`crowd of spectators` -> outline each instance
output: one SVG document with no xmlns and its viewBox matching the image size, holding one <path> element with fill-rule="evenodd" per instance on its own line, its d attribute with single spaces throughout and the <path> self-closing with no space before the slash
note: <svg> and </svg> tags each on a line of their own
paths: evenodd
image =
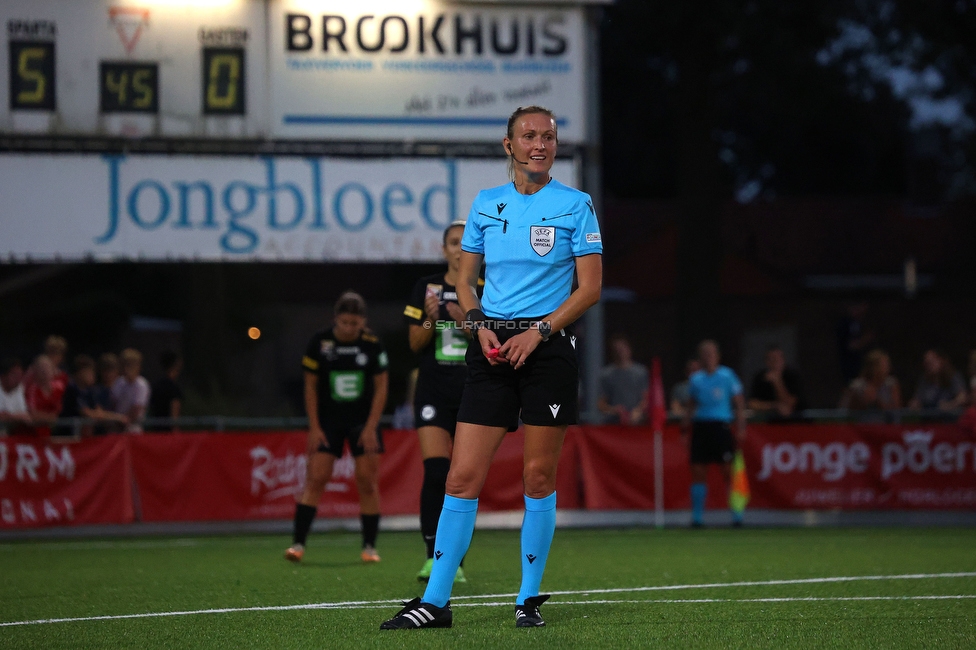
<svg viewBox="0 0 976 650">
<path fill-rule="evenodd" d="M 108 351 L 95 359 L 87 354 L 76 354 L 70 362 L 71 375 L 64 369 L 69 345 L 62 336 L 48 336 L 41 351 L 25 370 L 21 359 L 7 358 L 0 360 L 0 432 L 41 437 L 60 436 L 84 436 L 123 432 L 142 433 L 146 418 L 167 420 L 180 417 L 183 394 L 176 380 L 182 368 L 182 360 L 176 352 L 164 352 L 160 360 L 164 375 L 152 385 L 142 375 L 143 354 L 133 348 L 125 348 L 119 355 Z M 175 426 L 171 421 L 151 427 L 155 430 L 175 431 Z"/>
<path fill-rule="evenodd" d="M 922 358 L 922 372 L 910 397 L 906 402 L 899 382 L 893 373 L 890 356 L 880 348 L 862 348 L 862 343 L 873 340 L 873 334 L 861 324 L 851 325 L 863 313 L 854 309 L 840 330 L 842 340 L 841 353 L 842 368 L 847 375 L 847 364 L 856 358 L 860 368 L 849 380 L 837 406 L 859 420 L 888 420 L 894 412 L 912 411 L 931 417 L 955 418 L 967 406 L 972 412 L 968 417 L 976 423 L 976 349 L 969 353 L 966 375 L 956 370 L 947 354 L 939 349 L 927 349 Z M 614 337 L 610 342 L 609 350 L 612 361 L 602 370 L 598 406 L 605 422 L 625 424 L 639 424 L 645 422 L 647 402 L 648 380 L 646 367 L 633 361 L 629 342 L 623 337 Z M 783 349 L 772 345 L 765 353 L 764 366 L 752 379 L 746 403 L 752 415 L 770 421 L 790 421 L 801 417 L 807 406 L 799 372 L 788 365 Z M 692 357 L 686 361 L 683 379 L 672 387 L 668 406 L 671 417 L 682 417 L 687 409 L 689 378 L 701 368 L 699 360 Z"/>
<path fill-rule="evenodd" d="M 47 337 L 42 350 L 26 368 L 20 359 L 8 357 L 0 360 L 0 433 L 42 436 L 83 436 L 117 432 L 178 431 L 174 420 L 182 415 L 183 393 L 177 381 L 184 365 L 178 352 L 166 351 L 159 357 L 163 375 L 151 384 L 142 375 L 142 353 L 129 347 L 117 355 L 109 351 L 96 358 L 80 353 L 71 358 L 70 375 L 65 370 L 68 345 L 62 336 Z M 964 373 L 956 370 L 948 354 L 938 349 L 927 349 L 922 356 L 922 371 L 908 400 L 892 369 L 891 358 L 883 349 L 866 347 L 875 337 L 863 322 L 863 311 L 854 307 L 838 328 L 841 368 L 847 376 L 856 361 L 860 369 L 850 377 L 837 406 L 862 420 L 885 420 L 891 413 L 906 410 L 953 417 L 964 411 L 961 421 L 970 422 L 976 432 L 976 350 L 969 352 Z M 631 344 L 625 336 L 615 335 L 607 342 L 611 362 L 601 372 L 597 405 L 603 422 L 636 425 L 648 422 L 649 369 L 634 360 Z M 799 371 L 789 366 L 782 348 L 773 345 L 765 352 L 764 367 L 753 376 L 746 397 L 751 415 L 772 421 L 794 421 L 806 407 Z M 701 368 L 699 360 L 692 357 L 685 362 L 684 378 L 672 387 L 667 409 L 672 417 L 683 417 L 688 405 L 688 379 Z"/>
</svg>

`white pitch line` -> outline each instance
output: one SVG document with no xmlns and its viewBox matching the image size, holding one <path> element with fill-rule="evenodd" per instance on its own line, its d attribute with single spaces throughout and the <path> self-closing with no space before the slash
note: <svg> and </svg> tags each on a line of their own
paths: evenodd
<svg viewBox="0 0 976 650">
<path fill-rule="evenodd" d="M 550 595 L 583 595 L 603 593 L 628 593 L 696 589 L 760 586 L 836 583 L 858 581 L 903 580 L 976 577 L 976 572 L 956 572 L 952 573 L 914 574 L 859 576 L 851 576 L 778 580 L 733 582 L 727 583 L 711 583 L 638 587 L 564 591 L 552 591 Z M 515 597 L 516 593 L 506 594 L 476 595 L 455 597 L 451 600 Z"/>
<path fill-rule="evenodd" d="M 294 605 L 225 608 L 116 615 L 43 619 L 8 622 L 0 622 L 0 627 L 7 627 L 58 623 L 169 617 L 226 613 L 323 609 L 383 609 L 402 603 L 401 599 L 365 601 L 348 601 Z M 633 593 L 662 590 L 831 583 L 862 581 L 931 579 L 976 577 L 976 572 L 954 572 L 956 573 L 908 574 L 884 576 L 849 576 L 803 579 L 698 584 L 566 591 L 554 591 L 551 595 L 573 595 L 584 596 L 596 593 Z M 833 601 L 974 599 L 976 595 L 935 595 L 928 596 L 807 597 L 762 598 L 748 599 L 689 599 L 557 601 L 549 604 L 568 605 L 624 603 L 719 603 Z M 497 598 L 511 598 L 518 594 L 493 594 L 494 595 L 458 596 L 453 599 L 455 606 L 512 606 L 510 601 L 459 603 L 455 601 Z"/>
</svg>

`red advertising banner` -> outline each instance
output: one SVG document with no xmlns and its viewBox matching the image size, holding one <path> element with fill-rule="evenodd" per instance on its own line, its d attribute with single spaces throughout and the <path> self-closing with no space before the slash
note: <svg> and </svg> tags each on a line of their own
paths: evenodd
<svg viewBox="0 0 976 650">
<path fill-rule="evenodd" d="M 752 426 L 744 449 L 752 490 L 750 507 L 802 509 L 976 509 L 976 440 L 956 424 L 866 425 L 810 425 Z"/>
<path fill-rule="evenodd" d="M 143 521 L 184 521 L 274 519 L 290 518 L 294 515 L 295 497 L 304 484 L 306 465 L 304 432 L 146 435 L 130 438 Z M 384 451 L 380 466 L 381 511 L 384 515 L 417 514 L 424 468 L 415 431 L 384 431 Z M 481 511 L 522 509 L 522 432 L 507 435 L 489 473 L 480 506 Z M 332 479 L 327 485 L 318 509 L 318 515 L 328 517 L 356 517 L 359 513 L 354 460 L 348 453 L 335 462 Z M 564 448 L 560 471 L 560 508 L 579 508 L 574 442 L 568 441 Z"/>
<path fill-rule="evenodd" d="M 654 453 L 652 432 L 647 427 L 601 426 L 603 427 L 580 427 L 579 447 L 580 465 L 584 508 L 590 510 L 650 510 L 654 508 Z M 682 440 L 677 426 L 666 426 L 663 432 L 664 509 L 690 509 L 690 478 L 686 443 Z M 727 501 L 726 490 L 719 471 L 716 466 L 709 474 L 708 508 L 723 507 Z"/>
<path fill-rule="evenodd" d="M 976 507 L 976 439 L 957 424 L 903 425 L 809 424 L 750 424 L 743 448 L 751 491 L 750 508 L 795 509 L 971 509 Z M 609 427 L 581 427 L 578 441 L 584 508 L 592 510 L 653 509 L 653 440 L 647 428 Z M 664 507 L 668 510 L 690 508 L 690 482 L 687 449 L 676 426 L 665 427 L 663 442 L 664 470 Z M 708 508 L 726 508 L 728 494 L 717 466 L 709 474 Z"/>
<path fill-rule="evenodd" d="M 127 523 L 134 520 L 131 465 L 127 440 L 124 436 L 105 436 L 78 443 L 60 443 L 50 439 L 12 437 L 0 439 L 0 528 L 35 527 L 80 524 Z"/>
<path fill-rule="evenodd" d="M 304 484 L 306 468 L 306 434 L 302 432 L 149 435 L 132 437 L 132 455 L 144 521 L 180 521 L 274 519 L 289 518 L 294 515 L 295 497 Z M 380 484 L 382 514 L 402 514 L 418 512 L 422 473 L 422 463 L 415 432 L 387 430 L 384 434 L 385 453 L 381 463 Z M 359 514 L 354 459 L 347 453 L 334 464 L 333 475 L 319 504 L 319 515 L 329 517 L 353 517 Z"/>
<path fill-rule="evenodd" d="M 148 521 L 181 521 L 287 519 L 293 517 L 295 497 L 305 481 L 305 432 L 193 433 L 165 435 L 105 436 L 68 444 L 33 438 L 0 438 L 0 528 Z M 743 448 L 752 496 L 749 507 L 780 509 L 971 509 L 976 507 L 976 440 L 957 425 L 752 424 Z M 616 510 L 649 510 L 654 507 L 653 438 L 647 427 L 570 427 L 556 474 L 559 509 Z M 384 435 L 386 451 L 379 466 L 382 512 L 387 515 L 418 513 L 423 467 L 415 431 L 387 431 Z M 523 432 L 507 435 L 494 460 L 479 500 L 481 512 L 522 510 Z M 668 426 L 663 435 L 664 507 L 669 510 L 689 508 L 688 453 L 676 427 Z M 328 517 L 355 517 L 359 511 L 353 459 L 347 455 L 335 462 L 334 476 L 320 502 L 319 514 Z M 709 477 L 709 508 L 726 508 L 728 495 L 716 466 Z"/>
<path fill-rule="evenodd" d="M 520 430 L 506 435 L 495 456 L 479 499 L 479 512 L 523 510 L 524 506 L 523 465 L 524 433 Z M 579 427 L 570 427 L 566 435 L 557 471 L 556 487 L 557 497 L 557 509 L 578 509 L 582 507 L 580 496 L 578 462 L 579 452 L 578 447 Z"/>
</svg>

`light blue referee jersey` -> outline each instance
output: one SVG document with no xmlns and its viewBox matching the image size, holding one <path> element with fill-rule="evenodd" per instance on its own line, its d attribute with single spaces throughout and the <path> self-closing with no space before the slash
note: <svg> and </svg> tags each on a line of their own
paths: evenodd
<svg viewBox="0 0 976 650">
<path fill-rule="evenodd" d="M 474 201 L 466 224 L 461 243 L 462 251 L 484 255 L 486 266 L 482 309 L 489 318 L 504 319 L 543 317 L 555 310 L 570 296 L 576 257 L 602 253 L 602 238 L 590 196 L 553 179 L 534 195 L 521 195 L 512 183 L 481 191 Z"/>
<path fill-rule="evenodd" d="M 693 373 L 689 379 L 689 396 L 695 400 L 696 406 L 693 420 L 700 421 L 714 421 L 731 422 L 734 418 L 732 403 L 733 396 L 742 394 L 743 390 L 741 382 L 733 370 L 725 366 L 719 365 L 715 372 L 710 374 L 703 369 Z"/>
</svg>

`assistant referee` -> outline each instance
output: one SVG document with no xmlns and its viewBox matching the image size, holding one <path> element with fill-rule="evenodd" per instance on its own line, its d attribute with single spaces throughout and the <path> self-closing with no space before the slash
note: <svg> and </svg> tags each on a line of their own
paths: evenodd
<svg viewBox="0 0 976 650">
<path fill-rule="evenodd" d="M 699 358 L 702 368 L 689 377 L 689 406 L 682 423 L 682 439 L 689 443 L 691 477 L 692 527 L 702 526 L 707 493 L 708 464 L 719 464 L 727 487 L 731 485 L 731 465 L 738 445 L 744 441 L 746 433 L 746 418 L 742 384 L 735 372 L 730 368 L 720 364 L 720 351 L 717 343 L 712 340 L 704 340 L 698 346 Z M 732 511 L 733 525 L 738 526 L 742 524 L 742 512 Z M 735 435 L 731 429 L 733 419 L 736 423 Z M 690 443 L 687 437 L 690 429 Z"/>
<path fill-rule="evenodd" d="M 599 300 L 602 280 L 602 238 L 590 197 L 551 178 L 550 173 L 557 150 L 557 125 L 553 112 L 534 105 L 514 111 L 502 142 L 509 159 L 511 183 L 478 193 L 464 229 L 457 290 L 459 303 L 476 335 L 466 354 L 468 370 L 459 412 L 454 451 L 436 537 L 435 560 L 426 591 L 381 626 L 381 630 L 452 626 L 453 617 L 449 601 L 455 573 L 472 537 L 480 493 L 494 455 L 507 432 L 516 429 L 520 417 L 525 426 L 523 483 L 525 507 L 521 538 L 522 583 L 514 605 L 517 627 L 539 627 L 545 625 L 538 609 L 549 597 L 538 593 L 555 528 L 556 470 L 567 426 L 578 421 L 578 367 L 575 336 L 570 326 Z M 483 300 L 479 301 L 476 290 L 482 262 L 486 264 Z M 573 291 L 574 271 L 579 281 Z"/>
</svg>

